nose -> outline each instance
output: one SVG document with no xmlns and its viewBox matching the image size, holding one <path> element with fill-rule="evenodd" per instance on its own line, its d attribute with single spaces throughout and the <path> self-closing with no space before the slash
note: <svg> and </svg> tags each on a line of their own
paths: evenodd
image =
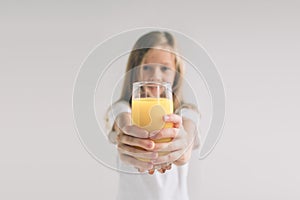
<svg viewBox="0 0 300 200">
<path fill-rule="evenodd" d="M 162 74 L 159 66 L 156 66 L 154 69 L 154 70 L 151 77 L 150 76 L 150 81 L 162 82 Z"/>
</svg>

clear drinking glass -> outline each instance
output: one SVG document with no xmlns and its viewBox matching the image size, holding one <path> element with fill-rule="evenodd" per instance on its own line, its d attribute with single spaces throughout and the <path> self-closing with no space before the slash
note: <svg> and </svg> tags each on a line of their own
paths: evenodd
<svg viewBox="0 0 300 200">
<path fill-rule="evenodd" d="M 173 123 L 166 123 L 162 120 L 164 115 L 173 113 L 173 106 L 172 91 L 171 84 L 166 82 L 159 82 L 143 81 L 141 82 L 137 82 L 133 83 L 132 98 L 132 124 L 140 127 L 145 129 L 150 132 L 157 130 L 161 130 L 163 128 L 169 128 L 173 127 Z M 167 142 L 171 139 L 167 138 L 166 139 L 156 140 L 154 142 Z"/>
</svg>

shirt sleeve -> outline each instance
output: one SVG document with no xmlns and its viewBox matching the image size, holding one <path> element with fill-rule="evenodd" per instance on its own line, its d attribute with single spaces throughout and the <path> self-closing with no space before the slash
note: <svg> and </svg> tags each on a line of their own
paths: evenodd
<svg viewBox="0 0 300 200">
<path fill-rule="evenodd" d="M 197 125 L 200 119 L 200 117 L 201 117 L 199 112 L 198 111 L 191 108 L 182 107 L 178 109 L 177 109 L 175 113 L 176 114 L 180 115 L 183 118 L 185 118 L 193 121 L 195 125 Z"/>
<path fill-rule="evenodd" d="M 196 133 L 194 142 L 194 146 L 193 149 L 199 149 L 201 140 L 200 139 L 200 133 L 199 122 L 201 117 L 200 113 L 196 110 L 187 106 L 182 106 L 178 109 L 177 109 L 175 113 L 179 115 L 184 119 L 188 119 L 192 121 L 194 124 L 196 128 Z"/>
<path fill-rule="evenodd" d="M 117 135 L 118 134 L 114 131 L 113 130 L 113 126 L 115 122 L 116 117 L 120 114 L 124 112 L 131 113 L 131 109 L 129 103 L 125 101 L 119 101 L 115 103 L 108 109 L 108 110 L 106 114 L 106 132 L 109 140 L 113 143 L 115 143 L 115 139 Z"/>
</svg>

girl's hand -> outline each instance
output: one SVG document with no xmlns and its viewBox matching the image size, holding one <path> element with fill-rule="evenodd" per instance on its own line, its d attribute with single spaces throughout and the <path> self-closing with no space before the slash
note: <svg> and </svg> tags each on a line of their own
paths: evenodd
<svg viewBox="0 0 300 200">
<path fill-rule="evenodd" d="M 188 132 L 183 128 L 182 118 L 178 115 L 174 114 L 164 115 L 164 122 L 173 122 L 173 128 L 167 128 L 163 129 L 158 133 L 150 138 L 154 140 L 162 139 L 167 138 L 174 138 L 170 142 L 160 143 L 156 143 L 153 151 L 164 152 L 162 155 L 157 158 L 154 162 L 155 165 L 164 165 L 168 164 L 173 163 L 179 166 L 187 163 L 190 159 L 195 137 L 195 128 L 192 123 L 188 120 L 183 122 L 189 127 L 187 128 Z"/>
<path fill-rule="evenodd" d="M 120 158 L 124 163 L 131 165 L 138 169 L 141 173 L 148 170 L 153 169 L 153 165 L 152 160 L 154 160 L 158 157 L 158 153 L 151 151 L 155 148 L 155 144 L 149 137 L 149 133 L 145 130 L 136 126 L 130 124 L 130 113 L 121 113 L 117 118 L 114 128 L 118 132 L 117 141 L 118 150 Z"/>
</svg>

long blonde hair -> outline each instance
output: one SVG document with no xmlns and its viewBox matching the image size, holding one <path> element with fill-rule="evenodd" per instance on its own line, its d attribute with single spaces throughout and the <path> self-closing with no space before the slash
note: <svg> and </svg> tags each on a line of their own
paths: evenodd
<svg viewBox="0 0 300 200">
<path fill-rule="evenodd" d="M 134 82 L 138 81 L 137 72 L 135 68 L 141 65 L 145 56 L 147 52 L 151 49 L 159 48 L 160 49 L 169 51 L 175 55 L 175 59 L 176 73 L 174 81 L 172 87 L 173 94 L 174 110 L 180 107 L 183 102 L 182 97 L 182 88 L 183 76 L 184 70 L 182 61 L 178 54 L 177 44 L 175 38 L 171 34 L 167 32 L 154 31 L 146 34 L 140 37 L 136 42 L 129 56 L 126 69 L 126 73 L 122 91 L 120 100 L 123 100 L 131 103 L 131 99 L 132 85 Z"/>
</svg>

